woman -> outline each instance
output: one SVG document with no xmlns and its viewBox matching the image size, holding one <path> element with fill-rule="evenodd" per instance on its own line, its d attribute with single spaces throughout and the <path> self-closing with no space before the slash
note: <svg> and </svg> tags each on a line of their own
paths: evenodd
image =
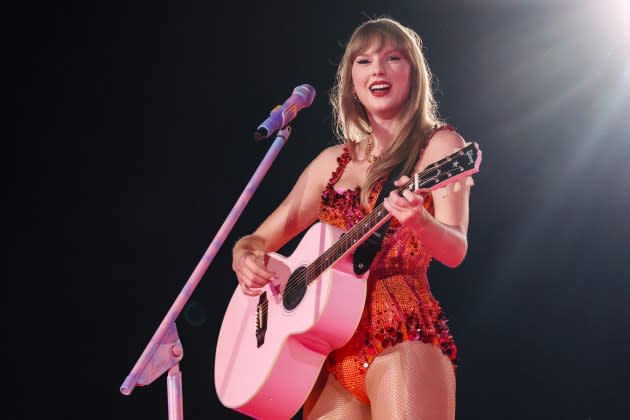
<svg viewBox="0 0 630 420">
<path fill-rule="evenodd" d="M 370 267 L 367 298 L 362 318 L 354 335 L 347 344 L 331 353 L 304 407 L 304 418 L 311 419 L 455 419 L 455 368 L 456 349 L 440 306 L 430 292 L 427 276 L 428 263 L 433 258 L 450 267 L 458 266 L 466 256 L 469 187 L 455 188 L 448 186 L 448 195 L 405 191 L 402 197 L 394 191 L 384 198 L 384 206 L 393 216 L 380 248 Z M 370 212 L 387 177 L 398 164 L 403 164 L 403 174 L 413 174 L 464 146 L 464 141 L 452 128 L 439 122 L 431 88 L 431 75 L 422 52 L 421 40 L 414 31 L 389 18 L 365 21 L 351 36 L 338 70 L 336 84 L 331 94 L 337 133 L 343 144 L 326 148 L 307 166 L 286 198 L 255 232 L 240 239 L 233 248 L 233 267 L 244 294 L 253 296 L 274 276 L 263 265 L 263 254 L 278 249 L 318 219 L 347 230 Z M 403 175 L 394 185 L 401 186 L 409 179 Z"/>
</svg>

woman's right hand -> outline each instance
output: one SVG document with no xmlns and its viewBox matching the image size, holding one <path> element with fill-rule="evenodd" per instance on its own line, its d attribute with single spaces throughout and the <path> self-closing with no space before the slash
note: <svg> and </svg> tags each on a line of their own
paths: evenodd
<svg viewBox="0 0 630 420">
<path fill-rule="evenodd" d="M 234 245 L 232 249 L 232 267 L 237 276 L 242 292 L 249 296 L 258 296 L 263 292 L 259 289 L 264 286 L 271 280 L 276 281 L 277 273 L 270 272 L 265 265 L 265 253 L 279 250 L 285 244 L 317 220 L 320 207 L 321 193 L 325 187 L 325 181 L 335 169 L 337 164 L 336 160 L 342 150 L 342 145 L 337 145 L 325 149 L 303 172 L 289 194 L 282 202 L 253 233 L 241 237 Z"/>
<path fill-rule="evenodd" d="M 232 267 L 236 274 L 242 291 L 245 295 L 254 296 L 258 296 L 263 292 L 259 289 L 264 286 L 271 280 L 275 278 L 275 273 L 268 271 L 264 264 L 264 252 L 255 252 L 247 250 L 243 250 L 234 254 Z"/>
</svg>

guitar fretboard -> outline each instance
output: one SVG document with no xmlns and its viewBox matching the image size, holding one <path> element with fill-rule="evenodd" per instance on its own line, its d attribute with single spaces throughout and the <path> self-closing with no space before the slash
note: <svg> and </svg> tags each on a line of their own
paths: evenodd
<svg viewBox="0 0 630 420">
<path fill-rule="evenodd" d="M 450 184 L 471 173 L 477 172 L 481 159 L 481 152 L 476 143 L 470 143 L 469 145 L 446 157 L 430 165 L 422 171 L 416 174 L 402 187 L 396 191 L 401 195 L 405 188 L 413 192 L 420 189 L 429 191 Z M 391 217 L 389 213 L 381 203 L 363 219 L 342 236 L 339 240 L 312 262 L 306 269 L 306 281 L 307 285 L 318 278 L 326 270 L 342 257 L 350 250 L 357 246 Z"/>
</svg>

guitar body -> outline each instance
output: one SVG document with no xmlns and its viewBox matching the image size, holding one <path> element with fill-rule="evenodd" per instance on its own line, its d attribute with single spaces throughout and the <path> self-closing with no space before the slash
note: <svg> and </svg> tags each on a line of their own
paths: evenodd
<svg viewBox="0 0 630 420">
<path fill-rule="evenodd" d="M 353 270 L 351 252 L 344 255 L 305 287 L 300 287 L 303 270 L 339 239 L 344 231 L 323 223 L 316 223 L 307 231 L 291 256 L 287 257 L 272 253 L 266 255 L 266 265 L 269 270 L 276 272 L 279 279 L 262 288 L 263 295 L 254 297 L 245 295 L 237 286 L 226 311 L 217 342 L 214 373 L 216 392 L 223 405 L 253 417 L 263 419 L 289 419 L 300 409 L 313 386 L 327 356 L 331 351 L 344 345 L 352 336 L 359 322 L 365 302 L 367 272 L 358 277 Z"/>
</svg>

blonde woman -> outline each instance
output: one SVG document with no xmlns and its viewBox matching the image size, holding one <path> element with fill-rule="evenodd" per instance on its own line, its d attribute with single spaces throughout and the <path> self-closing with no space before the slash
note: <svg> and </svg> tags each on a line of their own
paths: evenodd
<svg viewBox="0 0 630 420">
<path fill-rule="evenodd" d="M 466 256 L 469 209 L 469 187 L 464 186 L 456 192 L 451 186 L 447 195 L 406 192 L 401 196 L 394 192 L 384 198 L 384 206 L 393 216 L 379 250 L 370 267 L 366 302 L 360 323 L 348 343 L 330 354 L 303 410 L 305 419 L 455 419 L 455 378 L 456 348 L 440 305 L 431 293 L 427 277 L 428 265 L 433 258 L 449 267 L 457 267 Z M 464 140 L 452 128 L 439 120 L 431 88 L 431 74 L 422 52 L 422 43 L 416 32 L 388 17 L 365 21 L 352 34 L 338 69 L 336 83 L 331 95 L 337 134 L 342 143 L 325 149 L 307 166 L 286 198 L 253 233 L 240 239 L 233 248 L 233 266 L 243 293 L 254 296 L 274 275 L 263 266 L 263 254 L 277 250 L 317 220 L 348 230 L 370 212 L 388 175 L 401 164 L 403 174 L 413 174 L 464 146 Z M 409 179 L 404 176 L 395 182 L 399 187 Z"/>
</svg>

